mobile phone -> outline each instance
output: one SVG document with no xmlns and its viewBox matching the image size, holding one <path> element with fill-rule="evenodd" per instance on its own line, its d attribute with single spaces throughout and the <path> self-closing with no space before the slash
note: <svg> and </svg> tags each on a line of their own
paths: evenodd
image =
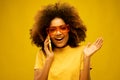
<svg viewBox="0 0 120 80">
<path fill-rule="evenodd" d="M 49 43 L 48 47 L 49 47 L 50 52 L 52 52 L 52 47 L 50 37 L 48 34 Z"/>
</svg>

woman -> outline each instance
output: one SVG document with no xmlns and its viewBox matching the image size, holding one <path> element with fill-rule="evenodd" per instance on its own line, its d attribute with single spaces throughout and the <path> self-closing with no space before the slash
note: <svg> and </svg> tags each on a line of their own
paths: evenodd
<svg viewBox="0 0 120 80">
<path fill-rule="evenodd" d="M 35 23 L 32 29 L 31 30 L 31 38 L 33 43 L 40 47 L 40 51 L 37 53 L 35 66 L 34 69 L 34 74 L 35 72 L 34 79 L 37 80 L 89 80 L 90 78 L 90 59 L 93 54 L 98 50 L 101 48 L 103 42 L 102 38 L 98 38 L 93 44 L 89 44 L 85 46 L 80 45 L 80 42 L 85 41 L 86 33 L 86 28 L 83 24 L 78 14 L 73 7 L 65 3 L 61 4 L 62 3 L 57 3 L 55 4 L 46 6 L 46 7 L 39 11 L 37 17 L 36 15 Z"/>
</svg>

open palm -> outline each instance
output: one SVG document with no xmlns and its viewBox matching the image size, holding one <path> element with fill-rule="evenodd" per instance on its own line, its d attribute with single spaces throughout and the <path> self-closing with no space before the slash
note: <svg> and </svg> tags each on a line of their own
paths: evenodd
<svg viewBox="0 0 120 80">
<path fill-rule="evenodd" d="M 94 54 L 94 53 L 100 49 L 103 43 L 103 39 L 101 37 L 99 38 L 92 44 L 89 43 L 84 49 L 84 53 L 86 56 L 90 56 Z"/>
</svg>

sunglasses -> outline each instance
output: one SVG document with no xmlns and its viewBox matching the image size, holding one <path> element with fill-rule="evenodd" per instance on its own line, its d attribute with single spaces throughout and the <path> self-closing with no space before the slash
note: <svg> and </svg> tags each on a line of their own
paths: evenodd
<svg viewBox="0 0 120 80">
<path fill-rule="evenodd" d="M 65 25 L 67 24 L 55 27 L 51 27 L 47 28 L 47 31 L 49 35 L 55 35 L 57 31 L 60 31 L 61 33 L 65 33 L 69 32 L 69 25 Z"/>
</svg>

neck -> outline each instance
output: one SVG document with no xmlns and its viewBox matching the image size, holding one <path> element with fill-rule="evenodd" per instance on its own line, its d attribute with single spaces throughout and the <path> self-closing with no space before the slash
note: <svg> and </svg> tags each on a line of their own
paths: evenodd
<svg viewBox="0 0 120 80">
<path fill-rule="evenodd" d="M 60 49 L 60 51 L 65 49 L 66 48 L 70 46 L 68 45 L 66 45 L 62 47 L 55 47 L 54 49 L 55 51 L 59 51 Z"/>
</svg>

